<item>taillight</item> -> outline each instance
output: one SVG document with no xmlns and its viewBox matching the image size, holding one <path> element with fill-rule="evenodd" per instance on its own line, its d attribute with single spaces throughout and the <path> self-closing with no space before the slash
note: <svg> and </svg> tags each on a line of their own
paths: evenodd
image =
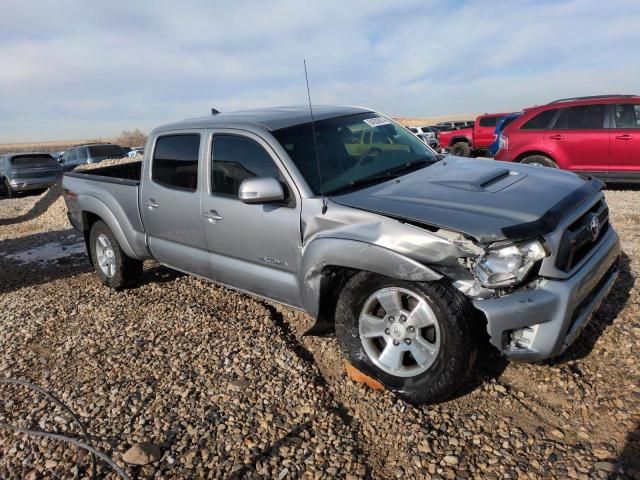
<svg viewBox="0 0 640 480">
<path fill-rule="evenodd" d="M 64 190 L 64 195 L 66 199 L 75 199 L 77 198 L 77 194 L 67 189 Z"/>
<path fill-rule="evenodd" d="M 508 148 L 508 137 L 505 137 L 507 136 L 501 134 L 499 137 L 499 150 L 507 150 Z"/>
</svg>

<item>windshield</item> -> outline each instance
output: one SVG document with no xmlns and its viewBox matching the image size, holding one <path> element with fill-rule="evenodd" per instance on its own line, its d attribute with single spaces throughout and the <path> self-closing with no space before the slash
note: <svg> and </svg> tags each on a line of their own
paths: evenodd
<svg viewBox="0 0 640 480">
<path fill-rule="evenodd" d="M 308 123 L 278 130 L 272 133 L 287 152 L 309 185 L 315 195 L 337 193 L 386 180 L 439 161 L 436 153 L 404 127 L 373 112 L 368 112 L 315 122 L 316 142 L 314 146 L 312 124 Z M 316 162 L 316 145 L 320 169 Z"/>
<path fill-rule="evenodd" d="M 21 167 L 44 166 L 57 166 L 58 164 L 56 160 L 48 154 L 46 155 L 32 155 L 16 156 L 12 158 L 11 163 L 15 167 Z"/>
<path fill-rule="evenodd" d="M 95 146 L 90 146 L 89 148 L 90 154 L 92 158 L 99 157 L 121 157 L 127 155 L 120 146 L 114 145 L 99 145 Z"/>
</svg>

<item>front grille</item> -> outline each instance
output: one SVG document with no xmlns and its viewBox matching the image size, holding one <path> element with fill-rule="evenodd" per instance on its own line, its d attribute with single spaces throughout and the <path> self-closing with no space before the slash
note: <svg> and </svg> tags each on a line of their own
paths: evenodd
<svg viewBox="0 0 640 480">
<path fill-rule="evenodd" d="M 608 208 L 604 200 L 600 200 L 584 214 L 569 226 L 563 235 L 558 251 L 556 262 L 556 267 L 563 271 L 568 272 L 591 252 L 594 247 L 598 244 L 610 227 L 609 222 Z M 597 220 L 597 228 L 593 228 Z"/>
<path fill-rule="evenodd" d="M 600 292 L 603 287 L 609 280 L 614 273 L 618 268 L 618 260 L 611 265 L 607 271 L 593 288 L 589 294 L 584 298 L 576 308 L 572 316 L 571 322 L 567 330 L 567 333 L 571 331 L 574 325 L 581 317 L 587 307 Z"/>
</svg>

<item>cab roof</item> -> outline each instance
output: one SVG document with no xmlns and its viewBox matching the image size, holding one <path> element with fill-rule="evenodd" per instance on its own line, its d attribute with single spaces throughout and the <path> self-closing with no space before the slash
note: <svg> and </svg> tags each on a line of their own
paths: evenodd
<svg viewBox="0 0 640 480">
<path fill-rule="evenodd" d="M 286 107 L 277 107 L 230 112 L 224 112 L 204 117 L 183 120 L 158 127 L 154 131 L 162 131 L 183 129 L 224 127 L 229 126 L 238 127 L 243 126 L 260 127 L 269 131 L 273 131 L 292 126 L 310 122 L 310 115 L 309 106 L 288 106 Z M 354 114 L 371 112 L 371 110 L 362 107 L 346 106 L 313 106 L 313 116 L 315 121 Z"/>
</svg>

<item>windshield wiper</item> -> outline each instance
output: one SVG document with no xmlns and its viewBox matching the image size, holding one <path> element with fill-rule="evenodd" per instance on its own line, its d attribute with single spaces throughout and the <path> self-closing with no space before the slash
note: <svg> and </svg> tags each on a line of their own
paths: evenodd
<svg viewBox="0 0 640 480">
<path fill-rule="evenodd" d="M 333 195 L 356 190 L 364 187 L 369 186 L 402 176 L 425 167 L 426 166 L 435 163 L 426 159 L 423 159 L 406 163 L 385 171 L 381 172 L 350 182 L 350 183 L 326 192 L 327 195 Z"/>
</svg>

